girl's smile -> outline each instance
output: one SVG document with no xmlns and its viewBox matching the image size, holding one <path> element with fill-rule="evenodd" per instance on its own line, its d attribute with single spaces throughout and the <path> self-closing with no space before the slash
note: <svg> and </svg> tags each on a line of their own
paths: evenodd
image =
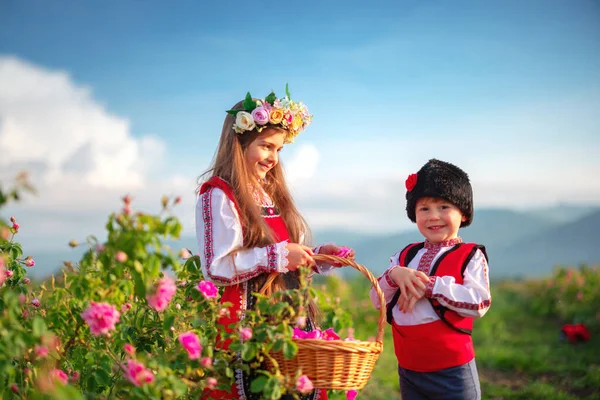
<svg viewBox="0 0 600 400">
<path fill-rule="evenodd" d="M 249 144 L 245 151 L 245 159 L 247 167 L 257 178 L 261 180 L 265 179 L 267 173 L 279 163 L 279 152 L 283 147 L 284 141 L 286 137 L 286 132 L 278 130 L 265 129 L 256 139 Z"/>
</svg>

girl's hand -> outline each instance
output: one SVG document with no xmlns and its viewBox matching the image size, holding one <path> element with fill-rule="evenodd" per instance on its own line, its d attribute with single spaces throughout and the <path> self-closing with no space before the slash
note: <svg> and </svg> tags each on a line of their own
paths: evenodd
<svg viewBox="0 0 600 400">
<path fill-rule="evenodd" d="M 351 248 L 343 246 L 338 246 L 331 244 L 324 244 L 319 249 L 319 254 L 330 255 L 336 256 L 348 259 L 354 261 L 355 257 L 355 250 Z M 338 267 L 343 266 L 339 263 L 334 263 L 331 265 Z"/>
<path fill-rule="evenodd" d="M 426 284 L 429 280 L 429 277 L 421 271 L 414 270 L 406 267 L 396 266 L 390 272 L 390 277 L 398 286 L 401 292 L 399 303 L 400 305 L 400 298 L 408 302 L 410 297 L 415 296 L 417 300 L 423 297 L 426 289 Z"/>
<path fill-rule="evenodd" d="M 286 248 L 288 251 L 287 260 L 289 261 L 287 266 L 288 270 L 293 271 L 297 270 L 300 266 L 304 266 L 315 267 L 317 262 L 312 258 L 313 252 L 311 248 L 307 246 L 302 245 L 295 243 L 287 243 Z"/>
</svg>

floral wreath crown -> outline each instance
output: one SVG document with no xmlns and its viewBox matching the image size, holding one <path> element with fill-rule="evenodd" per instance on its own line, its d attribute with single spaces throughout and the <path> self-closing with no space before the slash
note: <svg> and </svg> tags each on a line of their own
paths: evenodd
<svg viewBox="0 0 600 400">
<path fill-rule="evenodd" d="M 273 90 L 266 98 L 254 100 L 249 92 L 242 104 L 243 109 L 227 110 L 227 113 L 234 115 L 236 118 L 233 127 L 234 131 L 238 134 L 242 134 L 247 131 L 251 131 L 255 129 L 260 133 L 266 126 L 280 126 L 289 132 L 286 138 L 287 143 L 293 142 L 296 136 L 310 124 L 313 117 L 309 112 L 307 106 L 300 102 L 295 102 L 290 99 L 290 94 L 286 83 L 286 97 L 281 99 L 277 98 Z"/>
</svg>

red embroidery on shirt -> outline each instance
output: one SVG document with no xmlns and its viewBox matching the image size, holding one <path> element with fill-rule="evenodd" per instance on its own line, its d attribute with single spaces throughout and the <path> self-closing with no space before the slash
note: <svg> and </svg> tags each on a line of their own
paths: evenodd
<svg viewBox="0 0 600 400">
<path fill-rule="evenodd" d="M 212 192 L 214 188 L 210 188 L 206 192 L 202 194 L 202 210 L 204 226 L 204 241 L 205 245 L 204 252 L 207 273 L 213 282 L 228 284 L 234 282 L 244 281 L 259 275 L 264 272 L 277 271 L 277 250 L 275 244 L 266 246 L 267 258 L 267 266 L 259 266 L 256 270 L 236 275 L 233 279 L 228 278 L 221 276 L 215 275 L 211 273 L 211 268 L 214 256 L 213 243 L 212 218 Z"/>
</svg>

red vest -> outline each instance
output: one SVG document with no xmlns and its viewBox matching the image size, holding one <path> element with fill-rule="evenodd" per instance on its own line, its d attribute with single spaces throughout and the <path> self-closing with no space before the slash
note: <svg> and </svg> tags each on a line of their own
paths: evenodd
<svg viewBox="0 0 600 400">
<path fill-rule="evenodd" d="M 388 314 L 388 322 L 392 322 L 395 352 L 400 366 L 410 370 L 422 372 L 431 372 L 464 364 L 472 360 L 475 355 L 471 337 L 473 320 L 443 306 L 435 298 L 429 300 L 440 320 L 429 323 L 411 326 L 400 326 L 391 319 L 391 313 L 400 294 L 399 290 L 387 306 Z M 430 271 L 430 276 L 453 276 L 457 284 L 462 284 L 464 271 L 478 248 L 486 254 L 483 246 L 471 243 L 461 243 L 448 250 L 440 256 Z M 400 254 L 399 265 L 406 266 L 424 245 L 423 243 L 414 243 L 403 249 Z"/>
</svg>

